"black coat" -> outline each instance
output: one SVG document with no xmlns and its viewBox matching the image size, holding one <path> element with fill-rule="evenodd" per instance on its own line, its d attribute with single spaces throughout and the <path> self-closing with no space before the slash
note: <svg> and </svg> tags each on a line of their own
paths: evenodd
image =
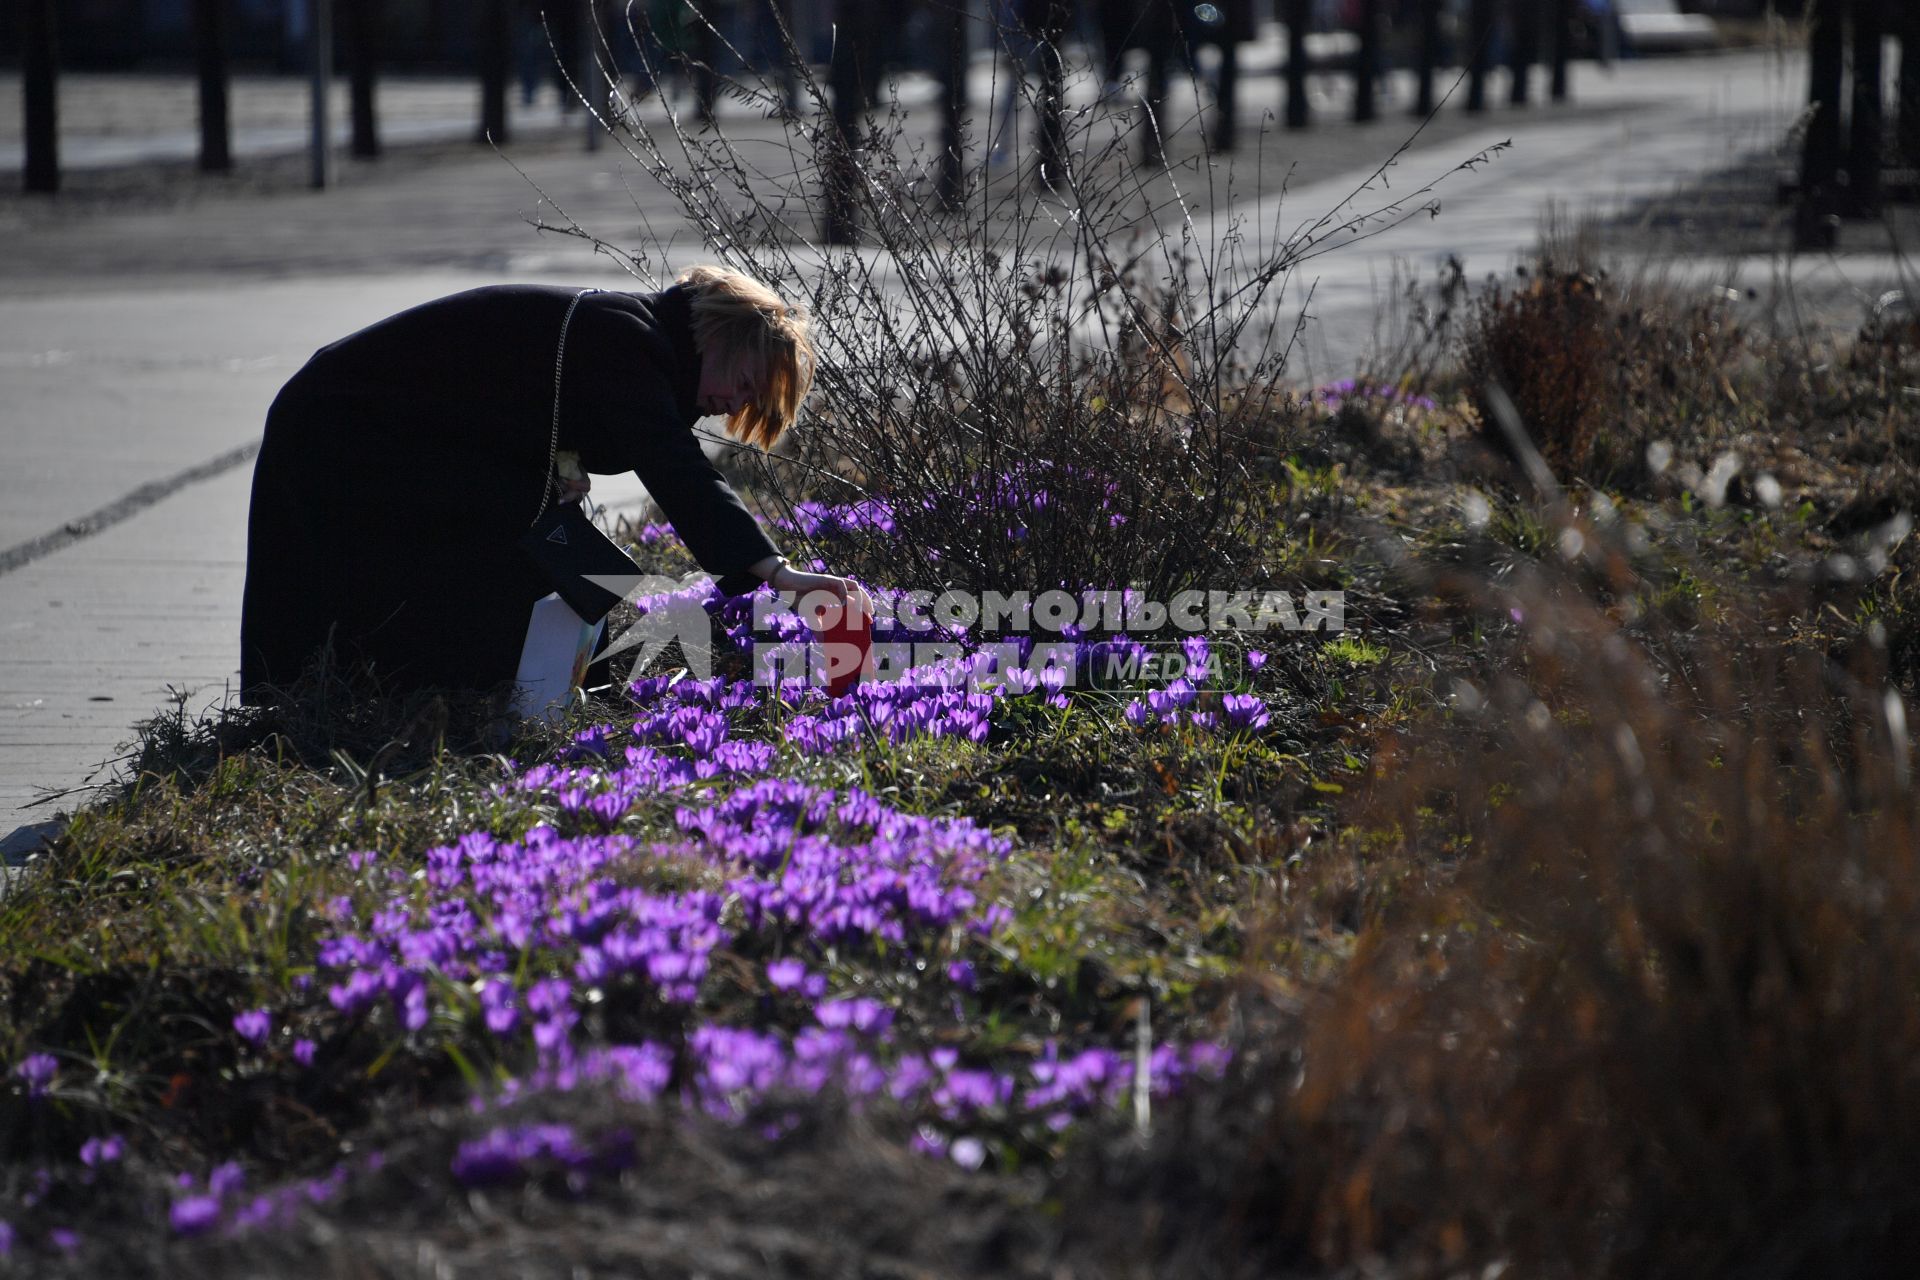
<svg viewBox="0 0 1920 1280">
<path fill-rule="evenodd" d="M 387 688 L 489 688 L 514 676 L 532 603 L 549 590 L 515 543 L 540 511 L 550 443 L 556 347 L 573 288 L 513 285 L 473 289 L 405 311 L 320 350 L 283 388 L 269 411 L 252 490 L 242 631 L 242 699 L 258 702 L 262 685 L 291 683 L 331 638 L 337 662 L 369 665 Z M 635 471 L 699 564 L 734 592 L 756 583 L 744 570 L 777 550 L 703 452 L 692 430 L 700 372 L 687 291 L 675 287 L 659 294 L 593 293 L 582 299 L 568 332 L 557 447 L 578 452 L 589 473 Z"/>
</svg>

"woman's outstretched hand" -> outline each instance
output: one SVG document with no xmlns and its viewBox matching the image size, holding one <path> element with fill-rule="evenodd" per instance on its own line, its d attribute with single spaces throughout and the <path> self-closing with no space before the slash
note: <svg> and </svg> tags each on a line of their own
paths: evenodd
<svg viewBox="0 0 1920 1280">
<path fill-rule="evenodd" d="M 875 610 L 867 592 L 852 579 L 798 570 L 783 559 L 774 563 L 764 579 L 777 592 L 792 593 L 804 606 L 809 595 L 826 592 L 836 599 L 843 610 L 853 610 L 861 617 L 871 619 Z"/>
<path fill-rule="evenodd" d="M 803 604 L 813 593 L 826 592 L 837 598 L 842 609 L 852 611 L 864 619 L 871 619 L 874 612 L 873 604 L 867 592 L 854 579 L 804 572 L 785 566 L 775 574 L 779 581 L 769 583 L 780 591 L 791 591 Z"/>
</svg>

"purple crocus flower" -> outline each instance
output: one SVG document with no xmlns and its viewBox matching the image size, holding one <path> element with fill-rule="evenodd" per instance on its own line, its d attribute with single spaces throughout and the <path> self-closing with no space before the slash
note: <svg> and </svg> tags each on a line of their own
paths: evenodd
<svg viewBox="0 0 1920 1280">
<path fill-rule="evenodd" d="M 876 1034 L 891 1025 L 893 1012 L 877 1001 L 865 997 L 824 1003 L 817 1007 L 816 1017 L 821 1026 L 831 1029 L 849 1029 L 868 1035 Z"/>
<path fill-rule="evenodd" d="M 296 1063 L 303 1067 L 311 1067 L 316 1056 L 317 1046 L 313 1040 L 303 1038 L 295 1041 L 292 1050 L 292 1055 Z"/>
<path fill-rule="evenodd" d="M 29 1099 L 37 1099 L 45 1096 L 58 1072 L 59 1062 L 52 1054 L 40 1053 L 25 1058 L 15 1067 L 15 1073 L 27 1085 Z"/>
<path fill-rule="evenodd" d="M 238 1162 L 228 1161 L 219 1165 L 208 1175 L 208 1191 L 216 1197 L 223 1199 L 239 1191 L 245 1183 L 245 1171 Z"/>
<path fill-rule="evenodd" d="M 1226 1045 L 1203 1042 L 1190 1046 L 1187 1053 L 1188 1065 L 1192 1073 L 1211 1080 L 1218 1080 L 1223 1077 L 1232 1060 L 1232 1049 Z"/>
<path fill-rule="evenodd" d="M 808 974 L 806 966 L 797 959 L 789 957 L 769 963 L 766 972 L 769 983 L 776 991 L 793 992 L 800 990 Z"/>
<path fill-rule="evenodd" d="M 115 1134 L 102 1138 L 92 1138 L 82 1144 L 79 1154 L 82 1163 L 90 1168 L 96 1168 L 119 1161 L 124 1156 L 125 1146 L 123 1136 Z"/>
<path fill-rule="evenodd" d="M 467 1187 L 511 1184 L 526 1176 L 529 1165 L 551 1162 L 571 1171 L 587 1171 L 597 1164 L 611 1165 L 580 1139 L 571 1127 L 561 1124 L 498 1128 L 481 1138 L 462 1143 L 450 1165 L 454 1177 Z"/>
<path fill-rule="evenodd" d="M 1228 694 L 1222 698 L 1222 712 L 1227 726 L 1235 728 L 1259 729 L 1266 727 L 1270 721 L 1270 712 L 1261 699 L 1254 695 Z"/>
<path fill-rule="evenodd" d="M 533 1031 L 536 1048 L 542 1053 L 550 1056 L 563 1053 L 570 1045 L 569 1034 L 578 1016 L 569 1011 L 563 1014 L 536 1022 Z"/>
<path fill-rule="evenodd" d="M 382 987 L 380 975 L 364 969 L 357 969 L 350 974 L 346 983 L 330 985 L 328 993 L 329 1000 L 338 1011 L 349 1016 L 361 1012 L 370 1007 L 380 994 Z"/>
<path fill-rule="evenodd" d="M 501 980 L 489 981 L 483 988 L 480 997 L 487 1029 L 496 1036 L 504 1036 L 512 1033 L 520 1024 L 520 1013 L 516 1006 L 512 983 Z"/>
<path fill-rule="evenodd" d="M 256 1009 L 235 1015 L 232 1021 L 233 1029 L 245 1040 L 257 1045 L 265 1043 L 272 1033 L 272 1017 L 267 1009 Z"/>
<path fill-rule="evenodd" d="M 572 986 L 563 979 L 553 978 L 534 983 L 527 991 L 525 1001 L 528 1010 L 537 1016 L 548 1016 L 571 1007 Z"/>
<path fill-rule="evenodd" d="M 275 1196 L 262 1193 L 233 1215 L 232 1227 L 235 1231 L 248 1230 L 266 1226 L 280 1215 L 280 1200 Z"/>
<path fill-rule="evenodd" d="M 394 992 L 398 1015 L 403 1026 L 410 1031 L 418 1031 L 425 1027 L 430 1017 L 425 983 L 415 974 L 394 972 L 392 976 L 397 979 L 388 985 Z"/>
<path fill-rule="evenodd" d="M 174 1203 L 171 1208 L 169 1216 L 172 1229 L 179 1236 L 193 1236 L 202 1234 L 214 1226 L 220 1218 L 221 1208 L 219 1201 L 214 1196 L 200 1195 L 187 1197 Z"/>
</svg>

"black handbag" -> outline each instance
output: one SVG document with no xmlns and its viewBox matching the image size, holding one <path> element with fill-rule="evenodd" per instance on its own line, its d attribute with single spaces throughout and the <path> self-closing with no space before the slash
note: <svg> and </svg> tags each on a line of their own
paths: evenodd
<svg viewBox="0 0 1920 1280">
<path fill-rule="evenodd" d="M 631 557 L 594 525 L 577 501 L 552 506 L 517 541 L 550 586 L 586 623 L 599 622 L 621 601 L 626 588 L 642 576 Z"/>
<path fill-rule="evenodd" d="M 597 290 L 585 289 L 574 296 L 564 316 L 555 361 L 554 396 L 546 474 L 540 505 L 530 528 L 516 541 L 550 586 L 586 623 L 599 622 L 621 601 L 626 588 L 642 576 L 632 559 L 593 524 L 578 501 L 551 504 L 552 497 L 561 489 L 555 470 L 559 429 L 561 379 L 568 328 L 581 298 Z"/>
</svg>

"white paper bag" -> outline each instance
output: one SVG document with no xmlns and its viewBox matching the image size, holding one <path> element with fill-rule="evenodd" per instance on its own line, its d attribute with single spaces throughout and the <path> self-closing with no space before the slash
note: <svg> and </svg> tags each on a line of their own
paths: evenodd
<svg viewBox="0 0 1920 1280">
<path fill-rule="evenodd" d="M 523 716 L 558 720 L 570 705 L 575 688 L 581 684 L 605 622 L 586 623 L 557 593 L 551 593 L 534 603 L 516 677 L 515 711 Z"/>
</svg>

